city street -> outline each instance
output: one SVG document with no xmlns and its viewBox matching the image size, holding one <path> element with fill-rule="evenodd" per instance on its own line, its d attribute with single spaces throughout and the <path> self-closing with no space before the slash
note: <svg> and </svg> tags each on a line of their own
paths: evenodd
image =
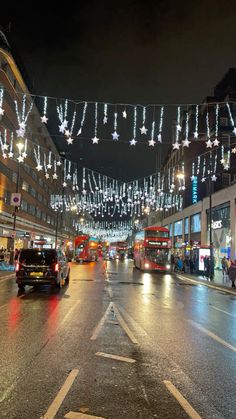
<svg viewBox="0 0 236 419">
<path fill-rule="evenodd" d="M 109 262 L 94 262 L 87 264 L 71 264 L 70 286 L 54 291 L 47 287 L 36 289 L 26 286 L 25 293 L 19 294 L 13 276 L 0 280 L 0 360 L 1 380 L 0 387 L 1 417 L 20 419 L 39 418 L 95 418 L 114 419 L 189 418 L 235 418 L 236 404 L 235 396 L 236 354 L 236 295 L 179 279 L 175 274 L 144 273 L 133 268 L 133 260 Z"/>
</svg>

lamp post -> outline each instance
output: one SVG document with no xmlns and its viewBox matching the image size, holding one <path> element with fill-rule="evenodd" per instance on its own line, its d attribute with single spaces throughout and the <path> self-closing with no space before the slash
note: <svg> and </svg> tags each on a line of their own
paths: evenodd
<svg viewBox="0 0 236 419">
<path fill-rule="evenodd" d="M 14 258 L 15 245 L 16 227 L 16 215 L 18 210 L 18 206 L 16 206 L 14 207 L 13 220 L 13 228 L 12 232 L 13 244 L 13 249 L 10 255 L 10 264 L 13 264 Z M 20 170 L 20 165 L 21 159 L 20 159 L 22 151 L 24 147 L 24 143 L 20 142 L 16 144 L 16 145 L 18 149 L 19 153 L 17 168 L 17 174 L 16 187 L 15 192 L 18 193 L 19 191 Z"/>
</svg>

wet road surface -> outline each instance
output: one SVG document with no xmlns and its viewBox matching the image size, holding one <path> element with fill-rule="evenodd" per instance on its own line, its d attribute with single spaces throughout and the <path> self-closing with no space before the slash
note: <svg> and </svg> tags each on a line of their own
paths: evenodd
<svg viewBox="0 0 236 419">
<path fill-rule="evenodd" d="M 38 290 L 27 286 L 24 294 L 19 295 L 14 279 L 0 280 L 0 369 L 1 373 L 0 388 L 0 417 L 19 419 L 38 418 L 85 418 L 98 417 L 106 419 L 169 418 L 236 418 L 235 382 L 236 370 L 236 297 L 217 290 L 179 280 L 174 274 L 143 273 L 133 268 L 133 261 L 126 260 L 104 263 L 72 264 L 70 284 L 59 291 L 44 287 Z"/>
</svg>

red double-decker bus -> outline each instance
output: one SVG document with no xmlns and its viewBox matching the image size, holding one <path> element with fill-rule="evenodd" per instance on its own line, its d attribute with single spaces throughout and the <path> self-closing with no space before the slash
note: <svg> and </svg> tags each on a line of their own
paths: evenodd
<svg viewBox="0 0 236 419">
<path fill-rule="evenodd" d="M 98 259 L 98 239 L 93 237 L 91 237 L 88 235 L 80 235 L 76 237 L 75 238 L 75 261 L 80 262 L 84 262 L 97 261 Z"/>
<path fill-rule="evenodd" d="M 151 270 L 155 270 L 165 272 L 170 271 L 171 266 L 170 264 L 171 246 L 171 242 L 169 236 L 169 230 L 163 227 L 156 227 L 151 226 L 145 228 L 141 231 L 136 234 L 134 246 L 134 263 L 135 267 L 145 271 Z"/>
</svg>

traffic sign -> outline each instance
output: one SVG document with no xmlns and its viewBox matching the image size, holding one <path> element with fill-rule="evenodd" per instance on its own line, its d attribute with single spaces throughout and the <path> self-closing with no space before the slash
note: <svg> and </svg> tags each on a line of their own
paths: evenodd
<svg viewBox="0 0 236 419">
<path fill-rule="evenodd" d="M 21 193 L 11 193 L 11 199 L 10 203 L 12 206 L 19 207 L 21 203 Z"/>
</svg>

